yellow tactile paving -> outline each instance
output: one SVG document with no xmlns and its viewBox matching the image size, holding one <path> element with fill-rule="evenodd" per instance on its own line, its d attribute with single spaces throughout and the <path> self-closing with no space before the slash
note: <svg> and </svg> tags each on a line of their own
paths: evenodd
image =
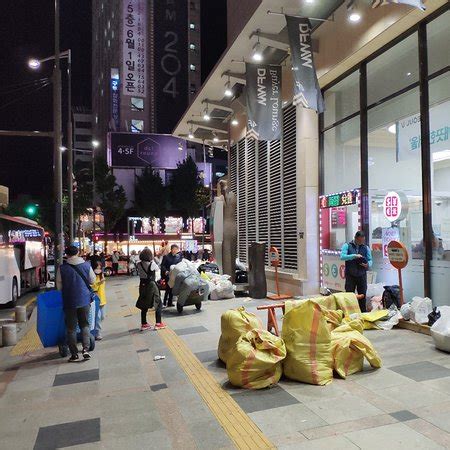
<svg viewBox="0 0 450 450">
<path fill-rule="evenodd" d="M 35 325 L 33 325 L 16 345 L 14 346 L 10 352 L 10 356 L 18 356 L 35 351 L 44 348 L 41 342 Z"/>
<path fill-rule="evenodd" d="M 273 449 L 275 447 L 227 392 L 223 390 L 220 385 L 209 372 L 195 356 L 182 339 L 177 336 L 175 332 L 170 329 L 166 329 L 158 332 L 189 378 L 194 386 L 210 409 L 238 449 Z"/>
</svg>

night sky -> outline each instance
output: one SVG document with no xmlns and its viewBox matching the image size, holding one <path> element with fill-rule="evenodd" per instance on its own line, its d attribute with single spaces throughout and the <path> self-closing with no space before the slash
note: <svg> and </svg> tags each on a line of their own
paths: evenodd
<svg viewBox="0 0 450 450">
<path fill-rule="evenodd" d="M 52 129 L 52 89 L 50 85 L 26 96 L 34 87 L 23 90 L 21 84 L 52 76 L 52 62 L 45 63 L 38 72 L 29 70 L 26 63 L 30 57 L 42 58 L 53 55 L 54 11 L 54 0 L 0 0 L 0 130 L 34 130 L 47 131 Z M 21 194 L 29 194 L 38 199 L 44 196 L 52 195 L 52 154 L 53 148 L 51 139 L 35 138 L 13 138 L 0 136 L 0 184 L 10 186 L 10 198 L 13 199 Z M 61 0 L 61 51 L 72 48 L 72 105 L 91 107 L 91 0 Z M 202 54 L 202 78 L 206 77 L 226 46 L 226 0 L 202 0 L 202 46 L 207 51 Z M 63 71 L 63 112 L 65 107 L 65 75 Z M 63 116 L 63 128 L 67 120 Z M 65 69 L 64 60 L 61 68 Z"/>
</svg>

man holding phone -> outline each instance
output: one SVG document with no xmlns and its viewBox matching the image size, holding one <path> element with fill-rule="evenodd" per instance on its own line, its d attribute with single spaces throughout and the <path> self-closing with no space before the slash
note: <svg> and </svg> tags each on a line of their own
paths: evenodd
<svg viewBox="0 0 450 450">
<path fill-rule="evenodd" d="M 341 250 L 340 260 L 345 261 L 345 275 L 346 279 L 345 284 L 345 288 L 346 292 L 355 292 L 355 288 L 361 297 L 358 299 L 361 311 L 366 312 L 367 273 L 367 272 L 372 266 L 372 256 L 370 248 L 365 243 L 365 234 L 361 231 L 357 231 L 353 241 L 344 244 Z"/>
</svg>

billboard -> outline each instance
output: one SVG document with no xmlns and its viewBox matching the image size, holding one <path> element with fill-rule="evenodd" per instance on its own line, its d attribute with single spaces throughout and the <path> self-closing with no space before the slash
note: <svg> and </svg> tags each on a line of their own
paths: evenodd
<svg viewBox="0 0 450 450">
<path fill-rule="evenodd" d="M 157 119 L 156 130 L 163 133 L 170 133 L 186 109 L 188 104 L 188 4 L 187 0 L 158 0 L 154 5 L 154 23 L 158 25 L 154 27 L 154 74 L 156 98 L 156 115 Z"/>
<path fill-rule="evenodd" d="M 146 58 L 146 22 L 147 24 L 146 0 L 122 0 L 122 53 L 123 95 L 146 98 L 146 81 L 147 83 L 146 68 L 147 63 Z"/>
</svg>

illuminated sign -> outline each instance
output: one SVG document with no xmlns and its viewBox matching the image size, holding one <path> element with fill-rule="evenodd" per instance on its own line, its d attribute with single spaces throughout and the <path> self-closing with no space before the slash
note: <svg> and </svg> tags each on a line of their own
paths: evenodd
<svg viewBox="0 0 450 450">
<path fill-rule="evenodd" d="M 392 223 L 402 219 L 406 216 L 407 210 L 407 198 L 402 194 L 393 191 L 389 191 L 385 196 L 383 202 L 383 213 L 386 219 Z"/>
<path fill-rule="evenodd" d="M 22 243 L 26 241 L 28 239 L 37 238 L 41 238 L 42 236 L 40 230 L 36 229 L 26 229 L 24 230 L 10 230 L 8 233 L 9 242 L 12 243 Z"/>
<path fill-rule="evenodd" d="M 320 209 L 333 208 L 344 207 L 352 205 L 357 203 L 358 194 L 358 190 L 354 190 L 346 191 L 338 193 L 326 195 L 320 197 Z"/>
</svg>

